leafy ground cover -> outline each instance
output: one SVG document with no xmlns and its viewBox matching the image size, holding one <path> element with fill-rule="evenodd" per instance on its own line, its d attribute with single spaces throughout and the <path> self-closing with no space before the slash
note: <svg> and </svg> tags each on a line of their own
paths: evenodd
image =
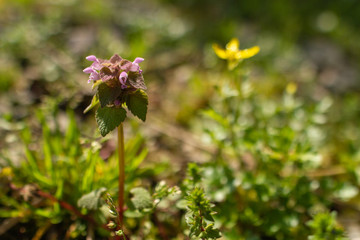
<svg viewBox="0 0 360 240">
<path fill-rule="evenodd" d="M 0 100 L 0 189 L 0 239 L 251 239 L 355 239 L 358 234 L 360 137 L 358 126 L 360 117 L 359 78 L 360 49 L 357 17 L 360 13 L 359 5 L 354 1 L 322 1 L 301 4 L 282 0 L 263 2 L 153 0 L 147 1 L 98 1 L 64 0 L 59 1 L 18 0 L 9 2 L 0 1 Z M 124 122 L 125 150 L 124 226 L 119 230 L 117 143 L 113 128 L 97 131 L 97 123 L 107 123 L 108 117 L 95 118 L 96 107 L 82 114 L 88 105 L 95 102 L 91 86 L 82 70 L 89 65 L 85 57 L 92 54 L 108 60 L 115 53 L 132 60 L 141 56 L 146 60 L 140 64 L 148 94 L 147 116 L 136 108 L 138 99 L 145 100 L 142 90 L 123 105 L 145 122 L 137 121 L 129 111 Z M 100 104 L 104 109 L 121 95 L 112 96 L 103 83 Z M 221 51 L 232 38 L 241 40 L 239 47 L 234 39 L 226 52 Z"/>
</svg>

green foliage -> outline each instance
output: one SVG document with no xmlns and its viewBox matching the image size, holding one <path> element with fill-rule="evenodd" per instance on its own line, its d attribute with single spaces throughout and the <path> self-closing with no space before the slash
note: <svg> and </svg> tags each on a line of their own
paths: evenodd
<svg viewBox="0 0 360 240">
<path fill-rule="evenodd" d="M 216 239 L 221 237 L 219 230 L 214 228 L 214 220 L 212 215 L 216 213 L 212 211 L 213 205 L 206 199 L 204 194 L 203 189 L 196 187 L 186 196 L 187 204 L 187 208 L 188 210 L 185 217 L 186 221 L 190 228 L 190 237 L 198 237 L 202 239 Z"/>
<path fill-rule="evenodd" d="M 137 187 L 130 190 L 131 196 L 130 200 L 128 203 L 129 210 L 125 212 L 125 216 L 132 218 L 138 218 L 143 217 L 152 213 L 156 210 L 157 205 L 163 200 L 170 196 L 174 195 L 179 192 L 177 187 L 170 187 L 162 181 L 156 186 L 152 195 L 149 192 L 149 191 L 141 187 Z"/>
<path fill-rule="evenodd" d="M 74 114 L 69 111 L 68 114 L 69 123 L 65 134 L 61 133 L 59 128 L 58 121 L 48 116 L 44 116 L 42 112 L 38 111 L 37 115 L 41 124 L 42 130 L 42 137 L 39 142 L 35 142 L 30 129 L 27 127 L 21 131 L 25 147 L 25 158 L 19 166 L 13 165 L 11 161 L 7 161 L 13 172 L 13 177 L 7 180 L 16 187 L 11 189 L 7 188 L 1 195 L 0 200 L 0 209 L 5 211 L 16 213 L 13 217 L 19 217 L 26 221 L 38 219 L 39 226 L 42 227 L 48 222 L 57 223 L 67 222 L 71 215 L 79 217 L 73 210 L 81 197 L 87 193 L 92 192 L 79 201 L 80 205 L 93 209 L 97 208 L 100 202 L 90 198 L 97 197 L 93 190 L 98 188 L 98 194 L 103 191 L 102 187 L 105 185 L 110 186 L 111 178 L 105 176 L 100 172 L 104 170 L 104 162 L 99 155 L 99 145 L 95 142 L 86 142 L 93 146 L 86 148 L 81 147 L 84 142 L 77 127 Z M 26 194 L 15 198 L 10 202 L 7 202 L 6 194 L 17 194 L 24 193 Z M 98 214 L 93 216 L 95 220 L 101 222 L 103 218 L 103 214 Z M 74 229 L 81 235 L 87 227 Z M 55 121 L 55 129 L 50 128 L 49 123 Z M 75 218 L 77 222 L 80 219 Z"/>
<path fill-rule="evenodd" d="M 200 182 L 201 181 L 201 177 L 202 171 L 199 166 L 195 163 L 190 163 L 188 164 L 187 173 L 187 181 L 190 183 L 186 183 L 193 186 L 194 186 Z"/>
<path fill-rule="evenodd" d="M 114 202 L 110 194 L 107 194 L 106 201 L 107 204 L 109 209 L 109 213 L 113 216 L 117 218 L 119 215 L 117 207 L 116 207 Z M 110 221 L 110 223 L 108 225 L 110 224 L 111 225 L 111 229 L 115 228 L 112 226 L 116 226 L 116 224 L 112 221 Z"/>
<path fill-rule="evenodd" d="M 209 200 L 205 197 L 204 189 L 201 187 L 202 183 L 201 178 L 202 170 L 197 164 L 193 163 L 189 163 L 187 170 L 187 176 L 184 182 L 181 187 L 184 197 L 185 202 L 180 201 L 179 207 L 182 208 L 181 204 L 184 204 L 186 210 L 185 219 L 188 226 L 190 230 L 189 234 L 190 238 L 211 239 L 216 239 L 221 237 L 220 230 L 214 227 L 215 220 L 212 215 L 217 214 L 214 210 L 214 204 L 211 204 Z"/>
<path fill-rule="evenodd" d="M 99 98 L 97 94 L 95 95 L 94 95 L 90 104 L 84 111 L 83 113 L 85 114 L 86 113 L 96 106 L 97 106 L 97 105 L 99 102 Z"/>
<path fill-rule="evenodd" d="M 33 135 L 29 127 L 25 127 L 21 132 L 24 145 L 24 159 L 20 165 L 14 165 L 10 158 L 1 155 L 9 167 L 0 169 L 0 185 L 3 189 L 0 193 L 0 218 L 18 218 L 25 222 L 30 222 L 34 231 L 50 224 L 59 224 L 59 237 L 62 238 L 62 228 L 67 229 L 72 226 L 68 233 L 75 238 L 82 236 L 88 231 L 96 230 L 97 239 L 107 236 L 110 232 L 98 228 L 109 219 L 108 209 L 103 207 L 111 205 L 105 203 L 102 197 L 105 192 L 114 193 L 117 185 L 117 173 L 113 171 L 117 158 L 101 159 L 99 152 L 102 143 L 81 136 L 73 112 L 69 111 L 67 116 L 68 122 L 66 132 L 62 132 L 56 112 L 53 117 L 47 110 L 37 111 L 37 117 L 42 130 L 40 138 Z M 143 147 L 143 138 L 139 135 L 128 139 L 126 147 L 126 154 L 133 157 L 127 168 L 132 171 L 128 175 L 129 184 L 143 174 L 138 167 L 147 154 L 147 149 Z M 116 209 L 113 204 L 112 214 L 116 214 Z M 151 174 L 151 170 L 145 169 L 141 170 Z M 77 206 L 84 209 L 77 209 Z"/>
<path fill-rule="evenodd" d="M 132 113 L 143 121 L 147 120 L 146 119 L 147 110 L 148 100 L 147 94 L 143 91 L 141 90 L 137 90 L 137 91 L 131 94 L 127 97 L 126 104 L 128 108 Z"/>
<path fill-rule="evenodd" d="M 314 208 L 326 209 L 331 207 L 332 199 L 351 198 L 357 195 L 357 187 L 352 183 L 345 184 L 330 175 L 318 177 L 317 173 L 321 171 L 322 156 L 318 148 L 324 144 L 325 134 L 323 127 L 332 102 L 331 99 L 324 99 L 320 102 L 315 104 L 305 103 L 292 92 L 284 92 L 280 98 L 265 98 L 254 92 L 255 85 L 244 76 L 240 74 L 216 84 L 217 96 L 212 99 L 211 107 L 203 112 L 200 121 L 206 135 L 216 147 L 211 160 L 202 167 L 202 183 L 207 194 L 216 205 L 215 209 L 219 213 L 213 217 L 219 223 L 226 239 L 239 239 L 239 235 L 246 239 L 305 239 L 312 234 L 312 230 L 303 224 L 312 216 Z M 347 177 L 347 181 L 353 181 Z"/>
<path fill-rule="evenodd" d="M 104 108 L 99 108 L 96 112 L 95 116 L 100 132 L 103 137 L 107 135 L 109 132 L 113 130 L 118 126 L 125 120 L 126 116 L 126 110 L 120 107 L 121 108 L 102 107 Z"/>
<path fill-rule="evenodd" d="M 141 211 L 148 208 L 152 208 L 153 206 L 153 201 L 150 194 L 146 189 L 139 187 L 137 188 L 133 188 L 130 192 L 133 196 L 130 200 L 132 204 L 137 210 Z"/>
<path fill-rule="evenodd" d="M 171 187 L 168 186 L 164 181 L 160 181 L 155 188 L 155 190 L 152 196 L 152 197 L 154 200 L 155 206 L 159 204 L 163 199 L 169 196 L 181 193 L 181 192 L 177 186 Z"/>
<path fill-rule="evenodd" d="M 100 208 L 104 203 L 102 199 L 102 196 L 107 189 L 103 187 L 99 189 L 98 189 L 84 195 L 78 200 L 77 205 L 82 208 L 85 208 L 91 210 L 96 210 Z"/>
<path fill-rule="evenodd" d="M 334 212 L 328 213 L 330 212 L 325 212 L 327 213 L 319 213 L 314 216 L 314 218 L 307 223 L 310 227 L 313 233 L 313 234 L 308 237 L 309 240 L 325 240 L 323 239 L 330 240 L 348 240 L 348 238 L 344 236 L 344 231 L 342 227 L 338 225 L 337 221 L 336 220 L 336 213 Z"/>
<path fill-rule="evenodd" d="M 354 1 L 308 1 L 300 5 L 295 2 L 280 0 L 266 2 L 260 1 L 175 0 L 147 1 L 132 3 L 112 0 L 83 2 L 79 0 L 53 2 L 17 0 L 1 2 L 0 7 L 2 27 L 0 66 L 0 92 L 2 102 L 0 112 L 0 165 L 0 217 L 22 220 L 0 238 L 9 239 L 34 237 L 37 229 L 50 233 L 41 239 L 50 238 L 54 231 L 60 232 L 56 239 L 85 239 L 88 233 L 90 239 L 95 226 L 64 209 L 58 203 L 38 196 L 37 191 L 42 190 L 75 206 L 81 197 L 105 186 L 116 200 L 117 171 L 114 163 L 113 142 L 104 143 L 85 136 L 92 135 L 93 123 L 87 115 L 81 116 L 81 135 L 77 127 L 63 128 L 68 125 L 62 109 L 68 107 L 79 113 L 90 101 L 90 94 L 83 85 L 86 79 L 78 73 L 87 64 L 83 59 L 90 51 L 98 56 L 109 56 L 116 50 L 133 60 L 137 56 L 145 56 L 146 79 L 155 87 L 151 91 L 156 111 L 152 118 L 164 119 L 173 128 L 141 129 L 129 120 L 136 133 L 134 137 L 126 137 L 126 194 L 131 198 L 130 189 L 142 186 L 151 193 L 154 208 L 149 212 L 142 211 L 136 218 L 128 216 L 125 220 L 132 239 L 185 239 L 189 233 L 187 225 L 182 221 L 188 201 L 183 198 L 195 187 L 201 188 L 217 213 L 212 216 L 226 240 L 257 240 L 264 239 L 279 240 L 317 238 L 333 238 L 327 234 L 332 229 L 341 240 L 334 214 L 325 214 L 317 228 L 304 223 L 321 218 L 313 212 L 336 209 L 341 217 L 357 208 L 360 178 L 359 88 L 357 67 L 360 59 L 358 21 L 359 4 Z M 238 76 L 223 72 L 224 61 L 216 60 L 210 46 L 214 42 L 224 44 L 233 37 L 240 37 L 242 49 L 257 44 L 262 48 L 259 56 L 250 61 L 240 63 Z M 43 113 L 41 125 L 32 126 L 34 111 L 40 104 L 48 105 L 49 96 L 56 99 L 59 113 L 55 122 L 50 113 Z M 104 223 L 103 205 L 98 211 L 82 209 L 82 213 L 95 216 L 97 223 Z M 162 178 L 172 185 L 181 185 L 183 196 L 169 194 L 170 186 L 158 183 Z M 18 137 L 25 118 L 31 123 L 21 133 L 26 144 L 25 157 Z M 146 88 L 140 76 L 133 75 L 129 84 L 140 89 Z M 292 94 L 283 90 L 290 81 L 295 81 L 299 90 Z M 87 111 L 99 106 L 99 95 L 95 94 Z M 185 166 L 188 161 L 202 162 L 188 167 L 188 177 L 184 180 Z M 107 97 L 102 98 L 102 107 L 115 107 Z M 109 238 L 95 228 L 95 239 Z M 45 231 L 48 221 L 56 225 Z M 223 19 L 214 25 L 208 23 L 214 19 Z M 125 109 L 128 105 L 125 98 L 121 107 Z M 136 114 L 129 108 L 134 115 L 144 119 L 140 113 Z M 189 150 L 188 145 L 202 150 Z M 18 163 L 18 159 L 26 159 L 25 163 Z M 178 14 L 169 14 L 175 8 Z M 97 91 L 98 85 L 94 84 L 93 90 Z M 10 170 L 4 166 L 13 164 Z M 141 136 L 146 133 L 146 140 Z"/>
</svg>

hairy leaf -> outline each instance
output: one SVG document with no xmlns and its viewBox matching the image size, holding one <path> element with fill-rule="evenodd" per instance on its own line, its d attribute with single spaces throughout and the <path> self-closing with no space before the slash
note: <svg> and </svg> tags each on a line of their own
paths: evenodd
<svg viewBox="0 0 360 240">
<path fill-rule="evenodd" d="M 128 80 L 130 85 L 135 88 L 138 89 L 146 90 L 147 88 L 144 81 L 143 75 L 137 72 L 129 72 Z"/>
<path fill-rule="evenodd" d="M 146 189 L 139 187 L 137 188 L 135 188 L 130 191 L 133 195 L 133 196 L 131 199 L 132 204 L 133 204 L 136 209 L 141 210 L 147 208 L 152 208 L 153 206 L 153 202 L 150 194 Z"/>
<path fill-rule="evenodd" d="M 104 202 L 101 197 L 103 193 L 107 190 L 106 188 L 102 187 L 102 188 L 95 190 L 89 193 L 84 195 L 79 199 L 77 203 L 79 207 L 85 208 L 90 210 L 94 210 L 98 209 L 102 206 Z"/>
<path fill-rule="evenodd" d="M 114 64 L 115 63 L 119 62 L 123 59 L 117 54 L 114 54 L 110 59 L 109 61 Z"/>
<path fill-rule="evenodd" d="M 132 113 L 132 114 L 136 116 L 143 121 L 147 120 L 146 119 L 147 110 L 148 100 L 147 94 L 143 91 L 141 90 L 137 90 L 137 91 L 129 95 L 126 102 L 128 108 Z"/>
<path fill-rule="evenodd" d="M 101 135 L 104 136 L 121 124 L 125 119 L 126 117 L 126 113 L 125 109 L 121 108 L 113 108 L 105 107 L 103 108 L 99 108 L 96 113 L 95 116 Z"/>
</svg>

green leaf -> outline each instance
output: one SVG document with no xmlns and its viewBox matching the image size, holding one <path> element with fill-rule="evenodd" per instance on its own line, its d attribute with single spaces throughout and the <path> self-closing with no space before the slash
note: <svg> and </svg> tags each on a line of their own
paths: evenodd
<svg viewBox="0 0 360 240">
<path fill-rule="evenodd" d="M 96 121 L 101 134 L 103 137 L 113 130 L 118 126 L 124 121 L 126 117 L 126 113 L 125 109 L 121 108 L 115 108 L 106 107 L 102 108 L 98 108 L 95 115 Z"/>
<path fill-rule="evenodd" d="M 97 94 L 95 94 L 92 99 L 91 104 L 85 109 L 83 113 L 85 114 L 86 113 L 89 111 L 99 103 L 99 99 Z"/>
<path fill-rule="evenodd" d="M 195 163 L 189 163 L 188 166 L 187 171 L 187 175 L 189 179 L 192 183 L 194 185 L 200 182 L 201 180 L 202 175 L 201 170 L 197 164 Z"/>
<path fill-rule="evenodd" d="M 136 209 L 140 210 L 153 207 L 153 202 L 150 194 L 146 189 L 139 187 L 137 188 L 135 188 L 130 191 L 133 195 L 133 196 L 131 199 L 132 204 L 133 204 Z"/>
<path fill-rule="evenodd" d="M 209 211 L 205 211 L 204 214 L 203 213 L 205 219 L 210 221 L 214 222 L 214 220 L 210 212 Z"/>
<path fill-rule="evenodd" d="M 90 210 L 94 210 L 98 209 L 102 206 L 104 202 L 101 197 L 102 197 L 102 195 L 107 189 L 103 187 L 102 188 L 95 190 L 89 193 L 84 195 L 79 199 L 77 203 L 79 207 L 85 208 Z"/>
<path fill-rule="evenodd" d="M 102 80 L 98 80 L 93 83 L 92 90 L 93 90 L 101 84 L 103 83 Z"/>
<path fill-rule="evenodd" d="M 129 218 L 140 218 L 144 216 L 145 215 L 141 212 L 137 210 L 132 210 L 128 209 L 128 210 L 124 212 L 124 215 Z"/>
<path fill-rule="evenodd" d="M 148 98 L 147 94 L 143 91 L 142 90 L 138 90 L 128 96 L 126 103 L 128 108 L 132 113 L 132 114 L 136 116 L 143 121 L 145 121 L 147 112 Z"/>
<path fill-rule="evenodd" d="M 100 104 L 102 108 L 106 106 L 108 104 L 112 104 L 115 100 L 121 93 L 121 87 L 117 86 L 113 87 L 109 87 L 107 84 L 103 83 L 99 85 L 98 90 L 98 96 Z"/>
<path fill-rule="evenodd" d="M 215 229 L 213 228 L 213 224 L 212 224 L 207 227 L 206 228 L 206 237 L 210 239 L 216 239 L 221 238 L 221 234 L 219 230 L 220 229 Z"/>
</svg>

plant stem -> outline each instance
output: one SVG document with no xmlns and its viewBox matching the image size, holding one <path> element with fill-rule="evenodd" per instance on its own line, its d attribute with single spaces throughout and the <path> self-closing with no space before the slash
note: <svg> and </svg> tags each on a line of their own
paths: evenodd
<svg viewBox="0 0 360 240">
<path fill-rule="evenodd" d="M 59 200 L 49 193 L 41 191 L 42 190 L 37 190 L 36 193 L 40 196 L 44 198 L 46 198 L 54 202 L 60 203 L 59 204 L 60 206 L 65 209 L 79 217 L 85 220 L 86 220 L 91 224 L 96 226 L 97 224 L 94 218 L 93 218 L 89 215 L 83 215 L 80 211 L 70 204 L 62 200 Z M 111 231 L 106 225 L 102 225 L 101 227 L 106 230 Z"/>
<path fill-rule="evenodd" d="M 119 170 L 119 176 L 118 180 L 119 184 L 118 189 L 118 194 L 119 222 L 119 226 L 121 230 L 123 227 L 123 221 L 124 201 L 124 193 L 125 173 L 125 166 L 124 145 L 124 140 L 123 123 L 121 123 L 118 127 L 118 150 Z"/>
</svg>

